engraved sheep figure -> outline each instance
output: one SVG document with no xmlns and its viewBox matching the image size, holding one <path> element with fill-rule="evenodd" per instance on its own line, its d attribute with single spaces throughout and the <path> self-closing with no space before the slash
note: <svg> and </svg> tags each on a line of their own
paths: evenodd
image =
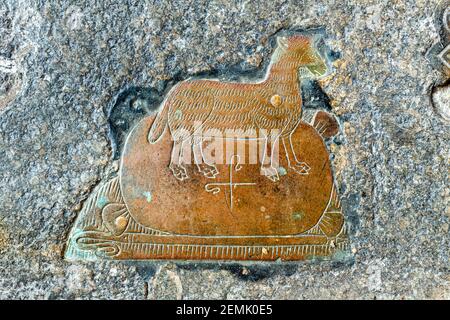
<svg viewBox="0 0 450 320">
<path fill-rule="evenodd" d="M 178 84 L 169 92 L 148 134 L 149 143 L 156 143 L 168 126 L 174 142 L 169 166 L 177 180 L 183 180 L 189 178 L 183 163 L 183 143 L 191 144 L 195 163 L 200 173 L 209 178 L 214 178 L 219 172 L 214 164 L 206 162 L 202 152 L 202 137 L 205 138 L 204 132 L 215 131 L 224 132 L 231 129 L 246 131 L 255 130 L 264 142 L 263 158 L 261 162 L 261 173 L 273 181 L 279 181 L 278 169 L 275 165 L 276 161 L 274 152 L 278 147 L 280 137 L 286 153 L 286 157 L 290 168 L 300 174 L 308 174 L 310 167 L 306 163 L 299 161 L 292 147 L 290 136 L 301 120 L 302 102 L 300 87 L 299 68 L 302 76 L 321 77 L 327 73 L 327 64 L 315 48 L 316 38 L 300 35 L 277 37 L 277 47 L 273 54 L 265 77 L 262 81 L 251 83 L 221 82 L 217 80 L 197 79 L 189 79 Z M 268 150 L 270 154 L 270 159 L 265 159 Z M 201 130 L 203 135 L 198 134 Z"/>
</svg>

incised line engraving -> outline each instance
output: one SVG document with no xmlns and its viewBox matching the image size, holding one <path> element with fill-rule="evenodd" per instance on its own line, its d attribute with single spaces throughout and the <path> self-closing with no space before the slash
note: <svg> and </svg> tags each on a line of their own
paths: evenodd
<svg viewBox="0 0 450 320">
<path fill-rule="evenodd" d="M 241 171 L 242 167 L 239 161 L 240 159 L 239 155 L 235 155 L 231 157 L 229 168 L 229 182 L 213 183 L 209 183 L 205 185 L 205 190 L 208 192 L 212 192 L 213 194 L 217 194 L 221 192 L 220 186 L 224 186 L 228 187 L 229 191 L 229 206 L 231 212 L 233 209 L 233 191 L 236 187 L 249 186 L 253 186 L 257 183 L 245 182 L 233 182 L 233 170 L 236 172 Z M 234 159 L 236 159 L 236 164 L 234 163 Z"/>
</svg>

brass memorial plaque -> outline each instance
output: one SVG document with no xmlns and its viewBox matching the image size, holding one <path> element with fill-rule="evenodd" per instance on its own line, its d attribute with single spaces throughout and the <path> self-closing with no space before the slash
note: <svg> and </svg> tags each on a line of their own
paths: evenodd
<svg viewBox="0 0 450 320">
<path fill-rule="evenodd" d="M 317 37 L 302 35 L 290 35 L 278 38 L 265 78 L 254 82 L 226 82 L 208 79 L 189 79 L 174 86 L 166 96 L 157 113 L 142 119 L 129 133 L 122 154 L 119 175 L 96 189 L 84 204 L 69 238 L 66 254 L 67 259 L 172 259 L 195 260 L 301 260 L 316 257 L 328 257 L 347 247 L 344 219 L 334 181 L 328 152 L 324 139 L 337 135 L 339 128 L 336 119 L 326 111 L 316 111 L 308 117 L 302 115 L 301 78 L 314 78 L 326 75 L 329 68 L 326 60 L 316 48 Z"/>
</svg>

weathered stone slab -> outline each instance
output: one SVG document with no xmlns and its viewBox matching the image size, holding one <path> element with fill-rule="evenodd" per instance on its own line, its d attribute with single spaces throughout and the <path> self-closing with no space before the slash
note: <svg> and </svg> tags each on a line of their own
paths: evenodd
<svg viewBox="0 0 450 320">
<path fill-rule="evenodd" d="M 450 217 L 448 105 L 447 101 L 450 70 L 447 65 L 449 38 L 448 0 L 416 1 L 323 0 L 223 1 L 176 0 L 152 1 L 2 1 L 0 5 L 0 193 L 0 299 L 397 299 L 450 299 Z M 146 116 L 152 117 L 172 86 L 191 78 L 212 78 L 241 83 L 263 79 L 273 52 L 276 36 L 288 30 L 303 30 L 320 25 L 327 33 L 326 44 L 335 52 L 332 73 L 323 79 L 301 82 L 302 102 L 302 121 L 310 126 L 319 109 L 337 117 L 340 129 L 322 132 L 323 136 L 335 135 L 325 142 L 349 237 L 349 251 L 336 251 L 329 261 L 270 263 L 258 260 L 202 263 L 164 260 L 117 261 L 108 257 L 108 244 L 103 255 L 95 250 L 81 250 L 74 253 L 77 261 L 63 259 L 70 253 L 72 230 L 100 231 L 118 239 L 130 220 L 121 215 L 123 196 L 110 192 L 120 188 L 121 157 L 126 139 L 134 127 Z M 203 179 L 194 164 L 186 165 L 190 184 L 192 179 Z M 220 168 L 220 182 L 229 182 L 228 165 Z M 219 204 L 228 193 L 223 189 L 213 197 Z M 271 104 L 279 106 L 282 94 L 271 96 Z M 236 187 L 234 196 L 239 197 L 248 187 Z M 111 198 L 101 198 L 100 194 L 110 194 Z"/>
</svg>

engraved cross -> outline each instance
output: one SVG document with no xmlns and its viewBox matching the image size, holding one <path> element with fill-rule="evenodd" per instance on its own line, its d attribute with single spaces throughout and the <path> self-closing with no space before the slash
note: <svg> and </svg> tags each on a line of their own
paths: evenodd
<svg viewBox="0 0 450 320">
<path fill-rule="evenodd" d="M 228 186 L 230 191 L 230 203 L 229 207 L 232 212 L 233 209 L 233 191 L 236 187 L 247 186 L 251 186 L 256 185 L 256 183 L 246 182 L 233 182 L 233 169 L 236 173 L 242 169 L 242 165 L 240 163 L 240 159 L 239 155 L 233 155 L 230 162 L 229 177 L 229 181 L 220 183 L 209 183 L 205 185 L 205 191 L 210 192 L 214 194 L 218 194 L 221 190 L 220 186 Z M 236 165 L 234 162 L 236 158 Z"/>
</svg>

